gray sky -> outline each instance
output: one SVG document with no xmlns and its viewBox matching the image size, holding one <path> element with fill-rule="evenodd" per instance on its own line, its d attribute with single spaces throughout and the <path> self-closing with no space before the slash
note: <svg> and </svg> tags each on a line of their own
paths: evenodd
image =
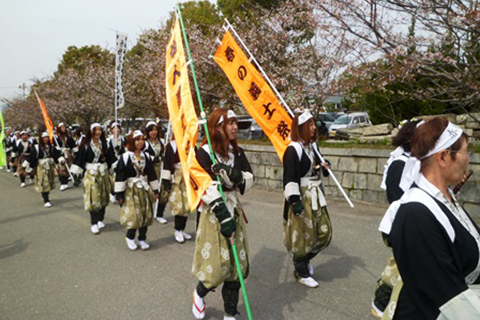
<svg viewBox="0 0 480 320">
<path fill-rule="evenodd" d="M 156 28 L 167 18 L 169 11 L 173 10 L 176 0 L 84 0 L 80 1 L 66 0 L 0 0 L 0 38 L 1 44 L 0 55 L 0 97 L 12 98 L 22 94 L 22 90 L 17 87 L 25 82 L 29 87 L 32 78 L 42 78 L 52 75 L 67 47 L 73 45 L 80 47 L 86 45 L 98 45 L 112 49 L 115 45 L 115 29 L 128 34 L 128 50 L 132 47 L 143 29 Z"/>
</svg>

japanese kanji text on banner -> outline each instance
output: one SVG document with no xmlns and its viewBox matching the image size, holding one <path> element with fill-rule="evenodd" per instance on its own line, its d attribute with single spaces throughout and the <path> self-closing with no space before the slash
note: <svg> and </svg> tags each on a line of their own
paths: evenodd
<svg viewBox="0 0 480 320">
<path fill-rule="evenodd" d="M 168 110 L 177 146 L 186 186 L 190 209 L 193 211 L 197 206 L 202 196 L 212 181 L 210 177 L 197 162 L 194 149 L 197 137 L 198 125 L 198 121 L 194 106 L 190 88 L 188 68 L 183 45 L 179 19 L 177 16 L 172 36 L 168 44 L 166 54 L 166 91 Z"/>
<path fill-rule="evenodd" d="M 277 98 L 271 88 L 254 66 L 250 63 L 248 58 L 243 52 L 229 31 L 227 31 L 224 36 L 221 44 L 218 48 L 214 58 L 216 62 L 222 69 L 230 81 L 240 99 L 249 113 L 269 138 L 275 148 L 280 160 L 283 160 L 283 155 L 290 142 L 289 136 L 291 129 L 292 119 L 285 109 L 281 106 Z"/>
<path fill-rule="evenodd" d="M 119 109 L 124 107 L 125 103 L 124 95 L 123 90 L 123 79 L 122 81 L 123 73 L 123 64 L 125 57 L 126 50 L 127 44 L 127 35 L 117 34 L 116 45 L 115 75 L 116 85 L 115 92 L 116 90 L 116 108 Z"/>
</svg>

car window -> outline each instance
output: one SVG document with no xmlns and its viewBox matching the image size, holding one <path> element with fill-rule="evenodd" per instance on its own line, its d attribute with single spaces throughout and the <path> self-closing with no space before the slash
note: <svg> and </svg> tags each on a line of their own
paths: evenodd
<svg viewBox="0 0 480 320">
<path fill-rule="evenodd" d="M 348 124 L 350 119 L 352 118 L 347 115 L 343 115 L 341 116 L 335 120 L 334 124 Z"/>
<path fill-rule="evenodd" d="M 332 115 L 328 114 L 325 114 L 325 116 L 326 120 L 324 121 L 333 122 L 335 121 L 335 119 Z"/>
<path fill-rule="evenodd" d="M 242 130 L 249 129 L 251 127 L 252 123 L 252 122 L 248 120 L 246 121 L 240 121 L 242 120 L 238 121 L 238 130 Z"/>
<path fill-rule="evenodd" d="M 366 120 L 364 116 L 360 116 L 360 122 L 362 123 L 366 123 Z"/>
<path fill-rule="evenodd" d="M 353 120 L 352 124 L 353 123 L 354 124 L 358 124 L 359 122 L 359 117 L 354 117 Z"/>
</svg>

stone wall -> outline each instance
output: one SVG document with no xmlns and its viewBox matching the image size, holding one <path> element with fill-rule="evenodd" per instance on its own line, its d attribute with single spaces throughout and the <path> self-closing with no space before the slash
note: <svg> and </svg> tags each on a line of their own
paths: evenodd
<svg viewBox="0 0 480 320">
<path fill-rule="evenodd" d="M 392 150 L 388 149 L 321 148 L 323 155 L 332 163 L 332 169 L 337 179 L 353 202 L 361 202 L 378 205 L 388 205 L 385 191 L 380 188 L 384 167 Z M 242 145 L 252 166 L 256 181 L 256 185 L 267 188 L 282 190 L 283 167 L 273 147 L 262 145 Z M 476 218 L 480 218 L 480 154 L 476 154 L 472 157 L 470 167 L 475 173 L 463 187 L 457 198 L 463 202 L 467 211 Z M 331 177 L 324 179 L 327 195 L 334 198 L 343 198 Z"/>
</svg>

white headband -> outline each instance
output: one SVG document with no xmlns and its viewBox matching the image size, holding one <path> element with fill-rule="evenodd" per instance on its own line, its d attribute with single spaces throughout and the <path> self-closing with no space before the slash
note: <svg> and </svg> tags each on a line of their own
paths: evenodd
<svg viewBox="0 0 480 320">
<path fill-rule="evenodd" d="M 116 126 L 120 128 L 120 126 L 117 122 L 113 122 L 110 126 L 111 130 L 112 129 Z"/>
<path fill-rule="evenodd" d="M 144 134 L 139 130 L 135 130 L 133 134 L 133 139 L 135 139 L 140 136 L 142 136 L 143 138 Z"/>
<path fill-rule="evenodd" d="M 237 118 L 236 114 L 231 110 L 228 110 L 227 115 L 227 119 L 233 118 Z M 224 119 L 223 115 L 222 115 L 217 123 L 217 125 L 221 124 L 224 120 Z"/>
<path fill-rule="evenodd" d="M 97 127 L 100 127 L 101 129 L 101 125 L 98 123 L 93 123 L 90 128 L 91 132 L 92 131 Z"/>
<path fill-rule="evenodd" d="M 154 125 L 152 126 L 156 126 L 156 123 L 153 121 L 151 121 L 147 123 L 145 127 L 146 129 L 151 126 Z"/>
<path fill-rule="evenodd" d="M 49 136 L 48 132 L 44 131 L 46 132 L 43 132 L 41 137 L 44 138 L 45 137 L 49 137 Z"/>
<path fill-rule="evenodd" d="M 20 135 L 27 134 L 29 133 L 26 131 L 22 131 L 21 130 Z"/>
<path fill-rule="evenodd" d="M 310 119 L 314 117 L 313 116 L 309 110 L 307 109 L 299 116 L 298 120 L 298 124 L 299 126 L 305 123 Z"/>
<path fill-rule="evenodd" d="M 463 132 L 463 130 L 461 129 L 456 125 L 449 122 L 448 125 L 439 138 L 436 143 L 434 148 L 426 155 L 421 159 L 423 159 L 427 158 L 443 150 L 447 149 L 455 143 L 461 136 Z"/>
<path fill-rule="evenodd" d="M 58 124 L 58 128 L 62 126 L 66 126 L 65 125 L 62 121 L 62 123 Z"/>
</svg>

